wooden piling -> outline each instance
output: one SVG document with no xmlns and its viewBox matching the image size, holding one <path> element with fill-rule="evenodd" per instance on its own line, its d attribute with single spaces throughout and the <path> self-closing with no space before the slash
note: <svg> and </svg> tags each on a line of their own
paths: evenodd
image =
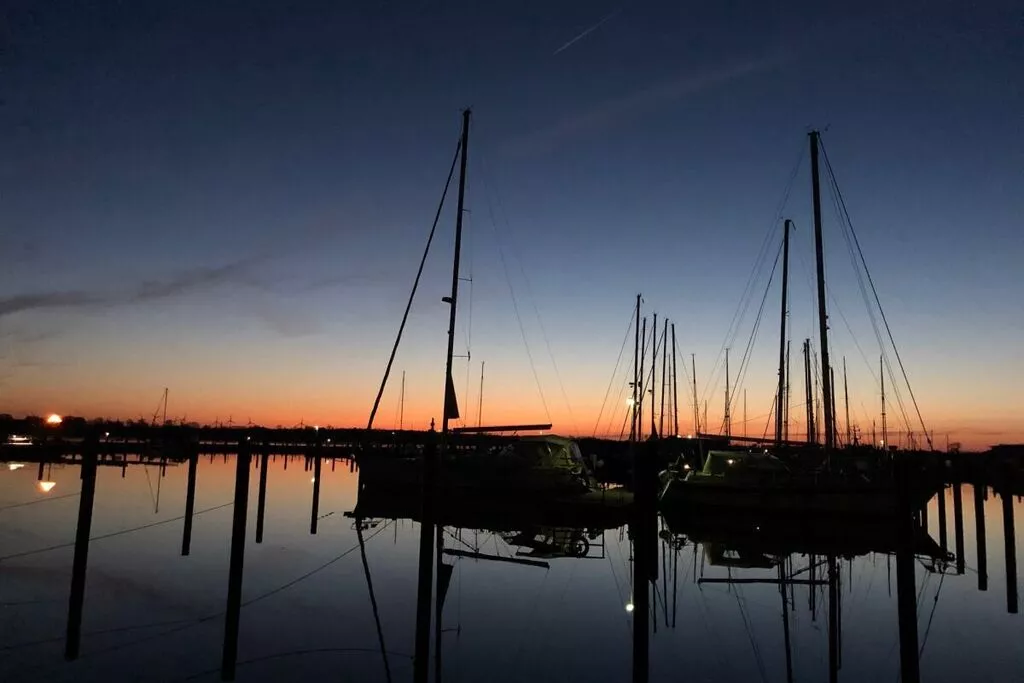
<svg viewBox="0 0 1024 683">
<path fill-rule="evenodd" d="M 234 499 L 228 587 L 221 669 L 221 680 L 228 681 L 234 680 L 236 668 L 244 558 L 250 463 L 250 449 L 248 441 L 241 441 L 238 445 Z"/>
<path fill-rule="evenodd" d="M 1004 533 L 1007 602 L 1007 612 L 1013 614 L 1018 613 L 1017 573 L 1015 543 L 1015 526 L 1012 496 L 1005 490 L 1000 492 L 1002 506 Z"/>
<path fill-rule="evenodd" d="M 79 501 L 79 508 L 73 559 L 65 650 L 65 659 L 69 661 L 77 659 L 79 651 L 90 534 L 94 502 L 97 471 L 97 456 L 94 444 L 88 444 L 83 453 L 81 474 L 82 486 Z"/>
<path fill-rule="evenodd" d="M 184 522 L 181 555 L 187 557 L 190 553 L 191 537 L 192 533 L 195 501 L 196 479 L 197 475 L 198 457 L 198 451 L 197 447 L 189 452 L 189 462 L 187 478 L 186 504 Z"/>
<path fill-rule="evenodd" d="M 263 542 L 266 499 L 267 482 L 269 466 L 269 449 L 265 444 L 261 453 L 258 496 L 257 516 L 256 523 L 255 541 L 258 545 Z"/>
<path fill-rule="evenodd" d="M 976 532 L 977 552 L 978 591 L 987 591 L 988 583 L 987 571 L 986 526 L 985 522 L 984 495 L 978 484 L 974 484 L 974 511 Z"/>
<path fill-rule="evenodd" d="M 962 575 L 965 573 L 963 509 L 962 492 L 960 482 L 955 482 L 953 486 L 954 520 L 954 530 L 956 561 L 956 570 L 958 575 Z"/>
<path fill-rule="evenodd" d="M 313 468 L 314 472 L 313 479 L 313 489 L 311 515 L 310 532 L 313 536 L 317 533 L 318 523 L 318 516 L 320 495 L 322 460 L 319 442 L 315 446 L 315 453 L 313 459 Z"/>
</svg>

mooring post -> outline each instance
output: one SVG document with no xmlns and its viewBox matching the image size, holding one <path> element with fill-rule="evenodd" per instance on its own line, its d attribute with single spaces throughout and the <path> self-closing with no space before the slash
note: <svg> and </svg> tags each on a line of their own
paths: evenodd
<svg viewBox="0 0 1024 683">
<path fill-rule="evenodd" d="M 74 550 L 66 636 L 65 659 L 70 661 L 77 659 L 79 652 L 87 563 L 97 475 L 97 460 L 96 443 L 91 440 L 83 444 L 81 468 L 81 488 L 78 517 Z"/>
<path fill-rule="evenodd" d="M 938 507 L 937 511 L 939 526 L 940 546 L 944 553 L 948 551 L 947 523 L 946 518 L 946 505 L 945 494 L 946 486 L 944 482 L 940 489 L 938 497 Z"/>
<path fill-rule="evenodd" d="M 189 457 L 187 479 L 186 502 L 181 553 L 182 556 L 188 556 L 190 552 L 191 539 L 193 524 L 198 458 L 198 444 L 189 444 Z"/>
<path fill-rule="evenodd" d="M 255 542 L 259 544 L 263 542 L 266 499 L 267 482 L 269 466 L 269 446 L 265 442 L 261 447 L 260 470 L 259 478 L 258 499 Z"/>
<path fill-rule="evenodd" d="M 248 499 L 250 460 L 250 444 L 247 438 L 238 442 L 231 542 L 227 599 L 221 670 L 221 680 L 227 681 L 234 680 L 236 668 L 245 544 L 245 535 Z"/>
<path fill-rule="evenodd" d="M 317 533 L 319 504 L 321 481 L 321 452 L 322 444 L 318 434 L 314 447 L 313 464 L 314 473 L 313 478 L 313 490 L 310 528 L 310 532 L 313 536 Z"/>
<path fill-rule="evenodd" d="M 978 584 L 978 591 L 987 591 L 988 583 L 987 570 L 986 525 L 985 521 L 984 492 L 976 483 L 973 490 L 974 498 L 974 511 L 976 531 Z"/>
<path fill-rule="evenodd" d="M 651 438 L 644 444 L 637 444 L 634 450 L 634 499 L 630 525 L 630 532 L 633 539 L 635 560 L 632 591 L 633 649 L 633 683 L 645 683 L 649 678 L 649 655 L 650 583 L 657 580 L 658 571 L 657 552 L 657 469 L 659 442 L 656 438 Z"/>
<path fill-rule="evenodd" d="M 900 649 L 901 683 L 920 683 L 919 660 L 915 565 L 913 549 L 913 537 L 914 531 L 908 502 L 909 498 L 909 474 L 906 466 L 901 459 L 896 461 L 896 475 L 899 499 L 897 525 L 896 572 L 898 622 Z"/>
<path fill-rule="evenodd" d="M 958 575 L 963 575 L 965 572 L 964 541 L 963 506 L 961 484 L 958 480 L 953 485 L 954 521 L 954 530 L 956 561 L 956 570 Z"/>
<path fill-rule="evenodd" d="M 1005 553 L 1007 604 L 1007 612 L 1013 614 L 1018 613 L 1017 569 L 1016 564 L 1015 537 L 1015 525 L 1012 495 L 1004 489 L 1000 493 L 1002 505 Z"/>
<path fill-rule="evenodd" d="M 433 561 L 435 522 L 434 517 L 434 483 L 438 457 L 436 436 L 432 431 L 423 452 L 422 513 L 419 544 L 416 625 L 413 666 L 414 666 L 414 683 L 427 683 L 429 675 L 430 630 L 431 620 L 431 601 L 433 585 Z"/>
</svg>

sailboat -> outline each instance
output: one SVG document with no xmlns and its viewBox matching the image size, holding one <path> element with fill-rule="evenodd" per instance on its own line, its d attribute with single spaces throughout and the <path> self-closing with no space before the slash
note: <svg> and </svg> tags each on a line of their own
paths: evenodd
<svg viewBox="0 0 1024 683">
<path fill-rule="evenodd" d="M 360 468 L 360 488 L 381 496 L 393 495 L 413 500 L 422 493 L 426 481 L 431 478 L 433 487 L 443 493 L 442 500 L 475 500 L 481 504 L 498 503 L 497 509 L 534 504 L 539 496 L 554 497 L 556 506 L 567 499 L 584 504 L 628 501 L 627 495 L 620 492 L 609 495 L 598 485 L 591 468 L 572 439 L 551 435 L 541 435 L 499 440 L 482 434 L 474 437 L 456 436 L 457 432 L 471 431 L 450 429 L 450 422 L 460 417 L 452 371 L 460 277 L 460 265 L 469 137 L 470 110 L 463 112 L 463 127 L 449 179 L 458 160 L 459 172 L 451 293 L 442 300 L 449 305 L 449 318 L 443 414 L 440 434 L 435 443 L 405 452 L 367 453 L 357 457 Z M 370 419 L 370 429 L 406 322 L 404 317 Z M 550 424 L 477 428 L 472 431 L 518 431 L 550 428 Z M 441 199 L 442 207 L 448 187 L 447 183 Z M 423 268 L 422 261 L 413 294 Z"/>
<path fill-rule="evenodd" d="M 920 509 L 938 488 L 928 485 L 925 477 L 898 476 L 902 469 L 906 475 L 911 465 L 906 459 L 894 459 L 890 453 L 868 449 L 867 457 L 836 458 L 836 438 L 827 324 L 820 193 L 818 172 L 819 132 L 809 133 L 816 261 L 819 332 L 825 440 L 822 447 L 812 443 L 797 450 L 783 439 L 782 421 L 785 379 L 785 327 L 790 221 L 784 223 L 782 310 L 782 324 L 776 416 L 776 436 L 773 448 L 760 448 L 744 451 L 710 451 L 698 470 L 682 460 L 661 473 L 661 504 L 663 509 L 692 512 L 736 513 L 749 516 L 783 515 L 799 517 L 802 522 L 813 522 L 822 516 L 851 516 L 859 520 L 893 517 L 905 503 L 912 509 Z M 810 363 L 805 343 L 805 364 Z"/>
</svg>

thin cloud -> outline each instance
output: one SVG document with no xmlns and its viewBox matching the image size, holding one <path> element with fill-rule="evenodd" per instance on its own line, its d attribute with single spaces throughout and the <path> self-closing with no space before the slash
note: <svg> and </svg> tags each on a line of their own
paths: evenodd
<svg viewBox="0 0 1024 683">
<path fill-rule="evenodd" d="M 189 292 L 233 282 L 247 283 L 246 273 L 257 259 L 248 258 L 220 266 L 195 268 L 166 279 L 144 281 L 134 288 L 117 293 L 70 290 L 18 295 L 0 298 L 0 318 L 23 312 L 50 309 L 76 309 L 145 303 L 166 299 Z"/>
<path fill-rule="evenodd" d="M 695 73 L 691 72 L 671 80 L 656 84 L 600 103 L 585 111 L 571 115 L 545 128 L 517 137 L 510 141 L 508 148 L 516 153 L 535 152 L 549 148 L 568 138 L 603 131 L 622 121 L 640 116 L 674 101 L 749 75 L 770 70 L 789 60 L 788 56 L 774 55 L 767 57 L 718 67 Z"/>
<path fill-rule="evenodd" d="M 557 49 L 551 55 L 556 56 L 588 35 L 599 28 L 616 15 L 620 13 L 622 8 L 620 7 L 611 12 L 596 23 L 587 28 Z"/>
</svg>

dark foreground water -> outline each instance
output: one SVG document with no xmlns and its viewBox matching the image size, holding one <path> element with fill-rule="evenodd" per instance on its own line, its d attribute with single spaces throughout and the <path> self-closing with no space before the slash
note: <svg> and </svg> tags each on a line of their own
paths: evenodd
<svg viewBox="0 0 1024 683">
<path fill-rule="evenodd" d="M 787 681 L 787 650 L 794 681 L 828 681 L 831 668 L 841 681 L 898 681 L 902 653 L 918 651 L 921 681 L 1024 681 L 1024 622 L 1017 612 L 1016 556 L 1008 562 L 1007 547 L 1021 547 L 1019 518 L 1015 537 L 1005 534 L 1007 512 L 1020 512 L 1020 503 L 967 485 L 944 493 L 945 523 L 940 525 L 940 497 L 932 498 L 924 516 L 929 536 L 915 539 L 910 606 L 917 605 L 903 625 L 916 621 L 916 644 L 901 649 L 896 557 L 879 552 L 836 557 L 830 578 L 826 556 L 738 552 L 725 537 L 695 543 L 685 530 L 659 528 L 656 581 L 647 582 L 651 607 L 646 616 L 633 609 L 634 549 L 628 528 L 579 530 L 540 528 L 496 531 L 449 527 L 444 530 L 444 564 L 452 566 L 443 601 L 439 670 L 444 681 L 634 681 L 634 619 L 648 620 L 650 681 Z M 98 467 L 80 615 L 70 598 L 82 483 L 78 466 L 43 468 L 0 463 L 0 681 L 219 680 L 224 658 L 235 479 L 235 458 L 199 459 L 190 552 L 182 555 L 188 465 L 132 467 Z M 315 535 L 311 534 L 314 477 L 302 457 L 269 461 L 262 543 L 255 542 L 260 471 L 251 469 L 235 671 L 236 680 L 412 681 L 420 525 L 408 519 L 369 519 L 362 522 L 363 554 L 354 518 L 358 477 L 344 461 L 322 463 Z M 430 674 L 436 675 L 435 641 L 431 642 Z"/>
</svg>

